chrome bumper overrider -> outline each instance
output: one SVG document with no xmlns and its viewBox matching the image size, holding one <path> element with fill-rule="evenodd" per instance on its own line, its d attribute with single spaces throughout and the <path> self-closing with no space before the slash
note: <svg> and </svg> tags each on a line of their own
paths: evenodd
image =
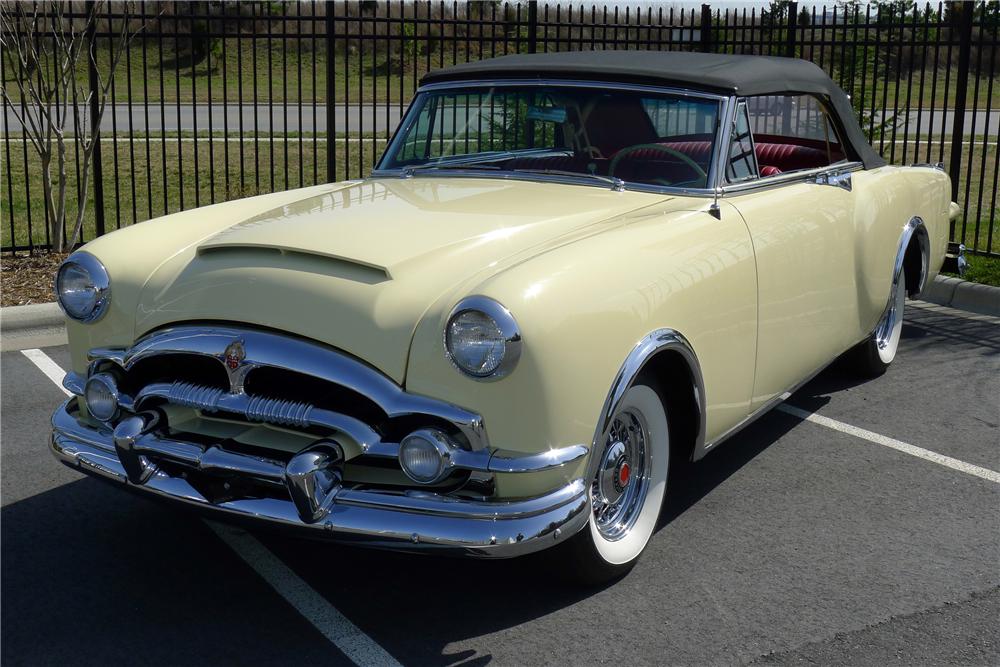
<svg viewBox="0 0 1000 667">
<path fill-rule="evenodd" d="M 581 530 L 589 518 L 589 501 L 584 480 L 578 479 L 542 496 L 514 501 L 483 501 L 462 499 L 421 491 L 395 493 L 344 488 L 331 462 L 338 456 L 336 451 L 308 451 L 297 455 L 288 463 L 226 451 L 220 448 L 143 435 L 140 427 L 133 434 L 78 420 L 77 398 L 70 398 L 53 414 L 51 448 L 57 459 L 69 466 L 149 494 L 206 510 L 222 518 L 243 518 L 270 525 L 298 529 L 307 534 L 371 546 L 410 550 L 440 550 L 487 557 L 510 557 L 545 548 Z M 170 474 L 149 457 L 182 463 L 187 468 L 209 473 L 232 472 L 276 488 L 278 496 L 210 502 L 182 474 Z"/>
</svg>

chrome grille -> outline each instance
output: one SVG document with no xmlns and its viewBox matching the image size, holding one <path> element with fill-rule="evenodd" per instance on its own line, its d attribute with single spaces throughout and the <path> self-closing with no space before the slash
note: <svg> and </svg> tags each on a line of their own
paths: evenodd
<svg viewBox="0 0 1000 667">
<path fill-rule="evenodd" d="M 303 428 L 311 425 L 310 415 L 315 406 L 302 402 L 255 396 L 249 396 L 242 412 L 249 420 Z M 198 409 L 209 412 L 216 412 L 226 409 L 220 405 L 229 394 L 221 389 L 184 382 L 173 382 L 162 396 L 169 402 L 174 404 Z"/>
</svg>

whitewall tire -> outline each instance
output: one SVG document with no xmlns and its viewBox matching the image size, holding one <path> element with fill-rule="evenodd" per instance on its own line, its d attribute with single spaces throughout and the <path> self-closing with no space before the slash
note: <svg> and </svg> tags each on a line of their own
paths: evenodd
<svg viewBox="0 0 1000 667">
<path fill-rule="evenodd" d="M 570 541 L 578 577 L 595 584 L 619 577 L 629 571 L 645 548 L 656 527 L 667 486 L 670 455 L 670 439 L 667 414 L 659 394 L 652 387 L 637 383 L 625 392 L 594 454 L 597 458 L 597 472 L 591 481 L 590 494 L 592 509 L 588 526 Z"/>
<path fill-rule="evenodd" d="M 862 377 L 877 377 L 885 372 L 896 356 L 900 342 L 907 290 L 904 273 L 893 283 L 889 302 L 872 335 L 852 350 L 851 359 L 854 371 Z"/>
</svg>

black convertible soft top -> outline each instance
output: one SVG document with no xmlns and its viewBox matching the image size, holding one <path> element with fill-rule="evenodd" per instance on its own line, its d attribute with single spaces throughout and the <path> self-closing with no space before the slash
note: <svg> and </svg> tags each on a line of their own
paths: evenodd
<svg viewBox="0 0 1000 667">
<path fill-rule="evenodd" d="M 810 62 L 796 58 L 655 51 L 575 51 L 566 52 L 506 56 L 461 64 L 431 72 L 423 77 L 422 84 L 503 78 L 540 78 L 614 81 L 675 86 L 711 92 L 744 96 L 795 93 L 808 93 L 828 98 L 848 141 L 867 169 L 887 164 L 870 146 L 862 132 L 847 96 L 822 69 Z"/>
</svg>

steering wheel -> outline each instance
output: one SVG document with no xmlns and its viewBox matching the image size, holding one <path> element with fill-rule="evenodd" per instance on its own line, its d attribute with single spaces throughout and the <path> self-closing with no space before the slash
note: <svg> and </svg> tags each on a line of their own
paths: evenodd
<svg viewBox="0 0 1000 667">
<path fill-rule="evenodd" d="M 608 168 L 608 177 L 614 177 L 614 173 L 620 161 L 624 158 L 631 154 L 642 150 L 651 149 L 665 153 L 678 159 L 688 167 L 702 179 L 707 179 L 707 174 L 703 168 L 689 156 L 681 152 L 667 146 L 660 144 L 652 143 L 650 144 L 640 144 L 627 147 L 618 151 L 612 159 Z M 661 179 L 654 179 L 657 183 L 668 186 L 673 184 Z"/>
</svg>

